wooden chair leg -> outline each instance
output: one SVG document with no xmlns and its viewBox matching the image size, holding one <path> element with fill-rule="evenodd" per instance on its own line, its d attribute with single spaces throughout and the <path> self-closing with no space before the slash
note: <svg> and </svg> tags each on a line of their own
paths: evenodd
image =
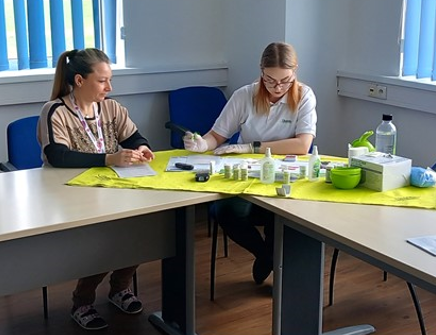
<svg viewBox="0 0 436 335">
<path fill-rule="evenodd" d="M 335 248 L 333 253 L 332 258 L 330 272 L 329 291 L 329 306 L 331 306 L 333 305 L 334 293 L 334 284 L 336 267 L 339 254 L 339 249 Z"/>
<path fill-rule="evenodd" d="M 419 299 L 414 285 L 407 281 L 407 285 L 409 289 L 415 308 L 417 315 L 422 335 L 426 335 L 426 330 L 423 316 L 421 308 Z"/>
<path fill-rule="evenodd" d="M 46 286 L 42 287 L 43 302 L 44 318 L 44 319 L 48 319 L 48 291 Z"/>
</svg>

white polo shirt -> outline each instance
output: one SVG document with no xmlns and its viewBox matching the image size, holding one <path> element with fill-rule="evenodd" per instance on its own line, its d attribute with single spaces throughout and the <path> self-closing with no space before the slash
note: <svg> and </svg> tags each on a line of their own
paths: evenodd
<svg viewBox="0 0 436 335">
<path fill-rule="evenodd" d="M 235 91 L 226 105 L 212 128 L 216 133 L 226 138 L 231 138 L 235 133 L 240 132 L 238 143 L 250 143 L 254 141 L 272 141 L 290 138 L 294 138 L 297 134 L 310 134 L 316 137 L 316 124 L 317 120 L 316 107 L 316 98 L 311 88 L 306 85 L 300 83 L 302 87 L 302 97 L 298 107 L 297 111 L 291 111 L 287 101 L 287 94 L 280 100 L 276 103 L 271 105 L 269 115 L 257 113 L 254 107 L 253 98 L 258 82 L 242 87 Z"/>
</svg>

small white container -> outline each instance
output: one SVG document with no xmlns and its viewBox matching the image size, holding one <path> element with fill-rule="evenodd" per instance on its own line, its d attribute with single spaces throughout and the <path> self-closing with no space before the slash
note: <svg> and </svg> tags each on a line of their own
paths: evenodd
<svg viewBox="0 0 436 335">
<path fill-rule="evenodd" d="M 248 164 L 245 162 L 243 162 L 240 167 L 240 176 L 242 181 L 247 181 L 248 179 Z"/>
<path fill-rule="evenodd" d="M 209 172 L 211 175 L 215 173 L 215 161 L 210 161 L 209 166 Z"/>
<path fill-rule="evenodd" d="M 289 184 L 291 180 L 291 174 L 289 170 L 283 170 L 283 184 Z"/>
</svg>

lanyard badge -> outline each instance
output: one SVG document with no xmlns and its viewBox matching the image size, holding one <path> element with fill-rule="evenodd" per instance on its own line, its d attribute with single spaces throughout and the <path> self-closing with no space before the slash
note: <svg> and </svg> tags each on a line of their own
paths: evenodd
<svg viewBox="0 0 436 335">
<path fill-rule="evenodd" d="M 101 121 L 97 109 L 95 102 L 93 105 L 94 113 L 96 122 L 98 139 L 96 139 L 84 117 L 79 107 L 74 96 L 72 92 L 69 97 L 72 104 L 74 108 L 82 126 L 90 139 L 94 145 L 98 153 L 105 153 L 105 146 L 102 131 Z"/>
</svg>

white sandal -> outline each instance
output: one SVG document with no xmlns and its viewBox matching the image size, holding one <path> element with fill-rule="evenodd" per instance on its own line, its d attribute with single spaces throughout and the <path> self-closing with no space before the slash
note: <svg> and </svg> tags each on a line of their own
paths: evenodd
<svg viewBox="0 0 436 335">
<path fill-rule="evenodd" d="M 87 330 L 98 330 L 103 329 L 109 327 L 105 320 L 101 317 L 94 307 L 93 305 L 86 305 L 78 308 L 71 312 L 71 317 L 78 325 Z"/>
<path fill-rule="evenodd" d="M 143 309 L 142 303 L 133 293 L 130 288 L 129 288 L 117 293 L 109 298 L 109 301 L 116 306 L 126 314 L 136 314 L 140 313 Z"/>
</svg>

